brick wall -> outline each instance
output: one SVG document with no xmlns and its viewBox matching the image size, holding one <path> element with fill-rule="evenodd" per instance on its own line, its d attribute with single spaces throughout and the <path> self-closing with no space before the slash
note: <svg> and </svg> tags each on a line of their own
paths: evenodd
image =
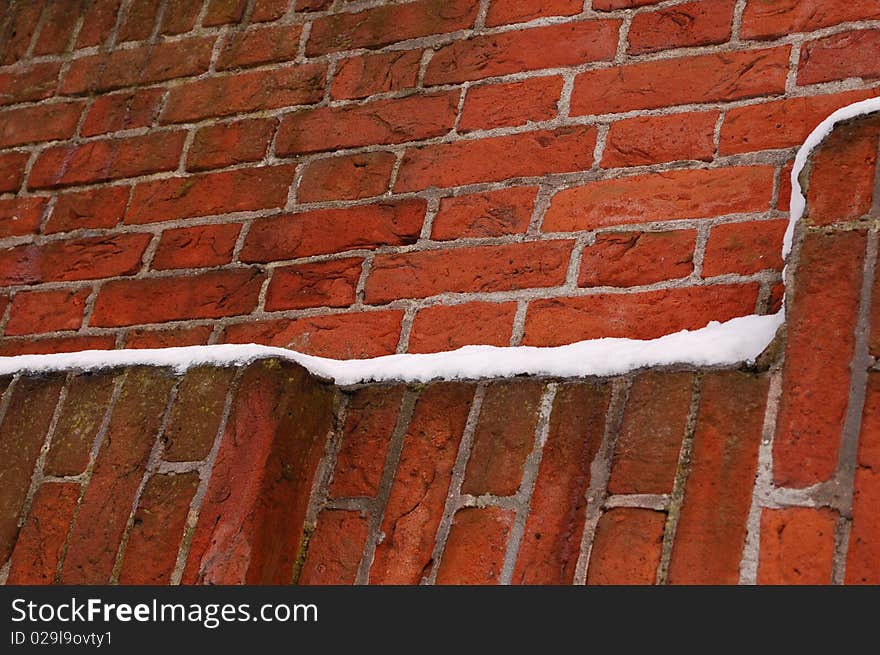
<svg viewBox="0 0 880 655">
<path fill-rule="evenodd" d="M 776 310 L 781 292 L 779 250 L 787 207 L 787 174 L 797 144 L 832 109 L 877 94 L 880 7 L 873 1 L 788 0 L 561 0 L 347 1 L 295 0 L 3 0 L 0 35 L 0 354 L 238 342 L 266 343 L 341 358 L 446 350 L 470 343 L 552 345 L 601 336 L 653 337 L 717 319 Z"/>
</svg>

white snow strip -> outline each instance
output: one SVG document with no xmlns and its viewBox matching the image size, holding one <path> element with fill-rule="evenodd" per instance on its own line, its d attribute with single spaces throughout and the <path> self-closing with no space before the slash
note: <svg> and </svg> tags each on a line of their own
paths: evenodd
<svg viewBox="0 0 880 655">
<path fill-rule="evenodd" d="M 784 319 L 784 309 L 771 316 L 750 315 L 732 319 L 723 323 L 713 322 L 701 329 L 678 332 L 650 340 L 611 338 L 594 339 L 557 347 L 517 347 L 467 346 L 454 351 L 431 354 L 400 354 L 361 360 L 337 360 L 306 355 L 289 349 L 247 344 L 212 345 L 161 349 L 90 351 L 60 354 L 0 357 L 0 375 L 29 372 L 37 373 L 64 370 L 88 371 L 138 365 L 167 366 L 179 373 L 198 365 L 241 366 L 259 359 L 274 357 L 298 363 L 314 374 L 342 385 L 387 381 L 424 382 L 440 379 L 479 379 L 525 375 L 574 377 L 619 375 L 642 368 L 667 365 L 722 366 L 753 362 L 770 343 Z M 880 110 L 880 98 L 872 98 L 839 109 L 819 124 L 811 133 L 797 153 L 791 176 L 792 189 L 789 224 L 785 235 L 782 254 L 785 260 L 791 250 L 794 227 L 803 215 L 806 203 L 798 178 L 812 152 L 831 132 L 837 123 Z"/>
</svg>

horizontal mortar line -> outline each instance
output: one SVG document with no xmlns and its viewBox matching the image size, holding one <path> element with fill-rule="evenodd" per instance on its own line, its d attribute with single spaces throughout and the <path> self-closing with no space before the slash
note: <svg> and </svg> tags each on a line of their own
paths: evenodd
<svg viewBox="0 0 880 655">
<path fill-rule="evenodd" d="M 605 500 L 603 507 L 604 509 L 623 508 L 636 508 L 649 509 L 659 511 L 668 511 L 671 497 L 670 494 L 615 494 L 608 496 Z"/>
</svg>

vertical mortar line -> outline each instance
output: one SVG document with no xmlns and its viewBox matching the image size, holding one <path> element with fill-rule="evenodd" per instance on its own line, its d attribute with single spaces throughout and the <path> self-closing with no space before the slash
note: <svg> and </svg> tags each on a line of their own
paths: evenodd
<svg viewBox="0 0 880 655">
<path fill-rule="evenodd" d="M 586 501 L 585 520 L 573 582 L 576 586 L 586 584 L 587 573 L 595 532 L 607 494 L 607 488 L 611 470 L 613 456 L 632 382 L 631 378 L 625 377 L 615 379 L 612 384 L 612 392 L 607 411 L 602 441 L 590 468 L 590 483 L 585 494 Z"/>
<path fill-rule="evenodd" d="M 431 570 L 421 584 L 434 584 L 450 530 L 454 515 L 461 503 L 461 488 L 483 402 L 488 388 L 488 382 L 480 382 L 476 387 L 472 404 L 465 425 L 453 469 L 446 501 L 440 523 L 438 527 L 432 557 L 432 563 Z"/>
<path fill-rule="evenodd" d="M 394 188 L 396 184 L 400 169 L 406 150 L 405 148 L 402 148 L 394 151 L 395 159 L 392 168 L 387 189 L 382 195 L 388 197 L 394 194 Z M 425 227 L 423 223 L 423 232 Z"/>
<path fill-rule="evenodd" d="M 835 554 L 832 576 L 832 584 L 843 584 L 845 573 L 852 517 L 855 473 L 858 463 L 858 446 L 868 381 L 868 370 L 873 362 L 869 352 L 869 342 L 872 293 L 878 254 L 878 234 L 876 229 L 870 229 L 868 234 L 859 307 L 855 330 L 854 354 L 850 367 L 851 375 L 847 411 L 841 437 L 835 481 L 836 504 L 841 513 L 835 537 Z"/>
<path fill-rule="evenodd" d="M 570 105 L 576 74 L 570 70 L 566 70 L 561 73 L 563 83 L 559 99 L 557 103 L 557 119 L 566 119 L 570 117 Z"/>
<path fill-rule="evenodd" d="M 478 31 L 485 28 L 486 19 L 490 3 L 490 0 L 479 0 L 479 6 L 477 15 L 474 26 L 474 29 Z"/>
<path fill-rule="evenodd" d="M 371 250 L 364 257 L 362 264 L 362 268 L 360 276 L 356 285 L 355 294 L 355 304 L 362 304 L 364 301 L 365 288 L 368 277 L 371 271 L 372 265 L 375 255 Z"/>
<path fill-rule="evenodd" d="M 516 300 L 517 304 L 516 311 L 514 317 L 511 336 L 509 343 L 509 346 L 515 347 L 520 345 L 523 337 L 525 326 L 525 322 L 528 305 L 528 300 Z"/>
<path fill-rule="evenodd" d="M 786 167 L 786 162 L 783 161 L 776 165 L 773 177 L 773 186 L 771 196 L 771 211 L 774 211 L 778 207 L 779 197 L 783 183 L 783 174 Z M 788 211 L 786 208 L 786 214 Z"/>
<path fill-rule="evenodd" d="M 697 232 L 694 252 L 693 257 L 693 270 L 690 277 L 695 280 L 702 279 L 702 272 L 706 249 L 710 235 L 712 226 L 702 222 L 697 228 Z"/>
<path fill-rule="evenodd" d="M 740 42 L 742 18 L 748 0 L 737 0 L 734 8 L 731 29 L 731 36 L 730 40 L 733 45 Z"/>
<path fill-rule="evenodd" d="M 134 0 L 123 0 L 117 12 L 116 21 L 108 39 L 106 43 L 107 52 L 111 50 L 116 46 L 119 31 L 124 22 L 127 18 L 131 5 Z M 103 73 L 104 68 L 103 65 L 100 72 Z"/>
<path fill-rule="evenodd" d="M 301 63 L 306 59 L 306 45 L 309 38 L 312 26 L 312 20 L 310 19 L 303 23 L 299 41 L 297 53 L 294 61 Z M 325 83 L 329 89 L 330 84 L 328 79 Z M 295 10 L 294 3 L 291 3 L 291 9 Z"/>
<path fill-rule="evenodd" d="M 768 388 L 767 402 L 762 429 L 762 436 L 758 454 L 758 462 L 750 507 L 746 525 L 746 537 L 741 558 L 739 584 L 744 585 L 756 585 L 760 547 L 760 524 L 762 511 L 773 490 L 772 467 L 773 447 L 779 404 L 782 388 L 781 365 L 771 373 Z"/>
<path fill-rule="evenodd" d="M 613 62 L 616 64 L 620 64 L 624 62 L 627 56 L 626 52 L 628 48 L 628 36 L 634 13 L 631 11 L 626 11 L 623 16 L 618 36 L 618 41 L 616 53 Z"/>
<path fill-rule="evenodd" d="M 789 63 L 789 69 L 787 73 L 785 89 L 786 94 L 792 94 L 797 88 L 797 76 L 800 58 L 801 49 L 803 42 L 803 37 L 792 41 Z"/>
<path fill-rule="evenodd" d="M 424 89 L 424 80 L 427 68 L 430 61 L 435 51 L 431 48 L 426 48 L 423 52 L 420 62 L 419 69 L 417 76 L 416 85 L 416 89 Z"/>
<path fill-rule="evenodd" d="M 569 264 L 566 273 L 566 278 L 563 285 L 568 289 L 574 291 L 579 288 L 579 279 L 582 263 L 584 250 L 594 241 L 595 235 L 587 234 L 580 234 L 575 239 L 570 256 Z"/>
<path fill-rule="evenodd" d="M 405 308 L 401 324 L 401 329 L 395 353 L 399 354 L 406 353 L 409 347 L 409 343 L 412 329 L 418 307 L 414 302 Z"/>
<path fill-rule="evenodd" d="M 426 213 L 420 233 L 419 240 L 430 240 L 434 221 L 439 210 L 440 204 L 440 198 L 436 195 L 432 195 L 427 201 Z"/>
<path fill-rule="evenodd" d="M 505 556 L 498 584 L 507 585 L 511 584 L 518 553 L 525 530 L 526 523 L 530 509 L 531 498 L 534 490 L 543 454 L 543 450 L 549 434 L 551 413 L 559 384 L 555 382 L 549 382 L 545 387 L 540 401 L 539 416 L 535 431 L 533 448 L 524 463 L 521 484 L 515 496 L 514 501 L 516 507 L 514 525 L 508 538 Z"/>
<path fill-rule="evenodd" d="M 6 336 L 6 327 L 9 321 L 10 316 L 14 299 L 14 296 L 12 296 L 0 316 L 0 336 Z"/>
<path fill-rule="evenodd" d="M 368 536 L 365 545 L 363 555 L 358 568 L 355 584 L 363 585 L 369 583 L 369 574 L 373 561 L 377 545 L 385 536 L 380 533 L 386 507 L 404 444 L 404 438 L 412 420 L 419 392 L 408 388 L 404 393 L 397 421 L 387 451 L 379 491 L 376 497 L 370 504 Z"/>
<path fill-rule="evenodd" d="M 40 11 L 40 15 L 23 58 L 32 58 L 34 50 L 47 20 L 47 15 L 49 11 L 49 6 L 47 2 Z"/>
<path fill-rule="evenodd" d="M 693 382 L 691 404 L 681 448 L 672 493 L 670 497 L 669 506 L 661 550 L 661 557 L 656 576 L 656 584 L 663 585 L 667 583 L 668 573 L 674 541 L 681 509 L 684 499 L 686 482 L 689 476 L 695 431 L 698 417 L 701 392 L 702 373 L 696 373 Z"/>
<path fill-rule="evenodd" d="M 171 409 L 177 397 L 180 386 L 185 376 L 185 372 L 178 379 L 171 388 L 153 443 L 142 477 L 133 499 L 130 512 L 119 544 L 111 575 L 110 584 L 118 584 L 118 580 L 121 570 L 125 552 L 137 509 L 144 489 L 148 481 L 155 473 L 159 466 L 164 449 L 163 439 L 169 418 Z"/>
<path fill-rule="evenodd" d="M 726 117 L 726 110 L 722 109 L 719 113 L 713 131 L 713 154 L 712 161 L 716 160 L 719 156 L 720 136 L 723 123 Z"/>
<path fill-rule="evenodd" d="M 168 0 L 162 0 L 156 15 L 154 26 L 148 41 L 151 43 L 156 43 L 160 37 L 162 24 L 164 20 L 164 16 L 168 6 Z"/>
<path fill-rule="evenodd" d="M 610 123 L 597 123 L 596 128 L 597 132 L 596 141 L 593 154 L 593 164 L 590 170 L 595 171 L 601 168 L 601 162 L 607 145 L 607 141 L 610 129 Z"/>
<path fill-rule="evenodd" d="M 449 134 L 454 135 L 458 135 L 458 129 L 461 119 L 467 95 L 472 84 L 470 82 L 466 82 L 461 85 L 459 99 L 457 107 L 455 120 Z"/>
<path fill-rule="evenodd" d="M 208 455 L 198 468 L 199 482 L 195 493 L 191 501 L 183 534 L 180 543 L 174 568 L 168 585 L 180 585 L 182 576 L 189 554 L 192 540 L 203 501 L 207 491 L 214 465 L 231 413 L 232 406 L 240 385 L 246 366 L 238 368 L 229 384 L 219 425 L 214 441 Z"/>
<path fill-rule="evenodd" d="M 539 234 L 541 230 L 544 217 L 546 212 L 550 205 L 554 190 L 551 186 L 545 185 L 541 185 L 538 190 L 535 198 L 533 210 L 527 229 L 526 234 L 532 236 Z"/>
</svg>

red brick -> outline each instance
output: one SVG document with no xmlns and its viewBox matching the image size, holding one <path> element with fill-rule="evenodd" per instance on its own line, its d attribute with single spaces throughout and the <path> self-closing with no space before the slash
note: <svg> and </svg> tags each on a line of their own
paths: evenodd
<svg viewBox="0 0 880 655">
<path fill-rule="evenodd" d="M 274 269 L 271 281 L 267 291 L 265 305 L 267 311 L 316 307 L 345 307 L 354 303 L 356 287 L 361 274 L 363 260 L 359 258 L 347 258 L 332 261 L 302 264 Z"/>
<path fill-rule="evenodd" d="M 91 448 L 107 414 L 116 379 L 113 374 L 81 374 L 72 378 L 67 387 L 67 394 L 52 437 L 51 444 L 44 466 L 44 472 L 49 475 L 62 476 L 77 475 L 85 471 L 89 462 Z"/>
<path fill-rule="evenodd" d="M 29 158 L 29 153 L 25 152 L 9 152 L 11 153 L 0 154 L 0 193 L 5 192 L 15 192 L 19 190 L 23 181 L 26 164 Z"/>
<path fill-rule="evenodd" d="M 543 176 L 550 174 L 586 170 L 592 166 L 596 132 L 593 126 L 574 126 L 480 139 L 471 139 L 450 143 L 428 145 L 408 150 L 403 159 L 395 187 L 398 192 L 417 191 L 432 187 L 451 187 L 483 182 L 491 182 L 520 177 Z"/>
<path fill-rule="evenodd" d="M 267 63 L 289 61 L 295 59 L 299 46 L 299 41 L 302 30 L 300 25 L 283 25 L 279 26 L 258 27 L 243 31 L 229 32 L 220 52 L 217 64 L 217 70 L 248 67 Z"/>
<path fill-rule="evenodd" d="M 500 576 L 505 556 L 507 540 L 514 521 L 514 512 L 495 507 L 482 508 L 468 507 L 456 511 L 437 574 L 436 583 L 443 585 L 449 584 L 458 585 L 470 584 L 479 585 L 497 584 Z"/>
<path fill-rule="evenodd" d="M 168 585 L 176 564 L 178 551 L 192 500 L 199 483 L 199 474 L 194 471 L 180 474 L 159 474 L 152 476 L 146 485 L 140 498 L 137 510 L 133 513 L 133 522 L 126 545 L 119 577 L 119 584 Z"/>
<path fill-rule="evenodd" d="M 696 240 L 696 230 L 680 230 L 666 232 L 600 233 L 593 244 L 584 249 L 578 283 L 581 287 L 602 286 L 616 286 L 623 287 L 643 285 L 673 279 L 689 277 L 693 270 L 693 257 Z"/>
<path fill-rule="evenodd" d="M 777 510 L 764 509 L 761 519 L 760 554 L 757 583 L 765 585 L 830 585 L 834 553 L 834 538 L 837 516 L 832 510 L 821 508 L 789 508 Z"/>
<path fill-rule="evenodd" d="M 530 21 L 538 18 L 552 16 L 570 16 L 580 14 L 584 4 L 579 0 L 494 0 L 490 5 L 486 20 L 486 26 L 493 26 Z"/>
<path fill-rule="evenodd" d="M 707 0 L 680 4 L 654 11 L 638 13 L 634 16 L 628 35 L 628 54 L 639 54 L 682 47 L 690 47 L 726 43 L 730 38 L 733 19 L 734 0 Z"/>
<path fill-rule="evenodd" d="M 47 242 L 43 245 L 29 244 L 17 246 L 0 251 L 0 282 L 5 286 L 56 281 L 71 281 L 111 277 L 136 273 L 142 266 L 141 257 L 151 239 L 151 235 L 134 233 Z"/>
<path fill-rule="evenodd" d="M 202 21 L 202 26 L 215 26 L 233 23 L 237 23 L 241 21 L 247 4 L 247 0 L 209 0 L 208 9 Z"/>
<path fill-rule="evenodd" d="M 125 343 L 125 349 L 148 349 L 202 345 L 206 345 L 212 333 L 212 326 L 202 326 L 193 328 L 182 328 L 166 330 L 155 330 L 149 329 L 131 330 L 126 334 Z"/>
<path fill-rule="evenodd" d="M 28 179 L 28 187 L 35 189 L 93 183 L 177 169 L 186 135 L 184 131 L 169 131 L 124 138 L 113 138 L 91 141 L 83 144 L 55 146 L 42 151 L 34 164 Z"/>
<path fill-rule="evenodd" d="M 173 35 L 188 32 L 193 29 L 196 20 L 201 10 L 203 4 L 203 0 L 169 0 L 162 17 L 159 33 L 165 35 Z"/>
<path fill-rule="evenodd" d="M 530 122 L 538 122 L 553 119 L 557 114 L 557 105 L 562 89 L 562 78 L 554 77 L 531 78 L 518 82 L 476 86 L 468 90 L 458 127 L 459 132 L 464 133 L 476 130 L 523 125 Z"/>
<path fill-rule="evenodd" d="M 123 217 L 131 188 L 127 186 L 114 186 L 58 195 L 45 228 L 46 234 L 86 228 L 110 228 L 116 226 Z"/>
<path fill-rule="evenodd" d="M 155 26 L 161 4 L 160 0 L 140 0 L 130 4 L 118 31 L 116 42 L 123 43 L 129 41 L 139 41 L 148 39 L 151 35 Z"/>
<path fill-rule="evenodd" d="M 61 582 L 67 584 L 107 584 L 112 573 L 119 545 L 129 518 L 134 500 L 144 474 L 147 460 L 159 430 L 167 401 L 175 380 L 165 370 L 145 367 L 128 371 L 94 467 L 94 472 L 86 489 L 70 536 L 67 554 L 62 567 Z"/>
<path fill-rule="evenodd" d="M 327 8 L 331 4 L 333 0 L 295 0 L 294 7 L 297 12 L 303 12 L 320 11 Z"/>
<path fill-rule="evenodd" d="M 0 65 L 12 64 L 25 58 L 32 38 L 38 27 L 38 23 L 43 9 L 44 3 L 39 0 L 20 4 L 16 3 L 14 7 L 6 9 L 4 19 L 4 39 L 0 47 Z"/>
<path fill-rule="evenodd" d="M 67 0 L 67 1 L 47 3 L 43 12 L 42 25 L 39 35 L 34 45 L 33 56 L 45 55 L 60 54 L 67 51 L 76 25 L 76 19 L 83 9 L 82 0 Z"/>
<path fill-rule="evenodd" d="M 61 84 L 61 93 L 66 94 L 85 94 L 197 75 L 208 70 L 215 37 L 204 37 L 146 45 L 139 47 L 86 56 L 73 60 Z"/>
<path fill-rule="evenodd" d="M 550 346 L 563 345 L 581 340 L 605 337 L 618 337 L 638 339 L 652 339 L 685 329 L 692 330 L 704 327 L 711 321 L 725 321 L 735 317 L 753 314 L 758 293 L 758 285 L 753 283 L 697 287 L 686 287 L 627 294 L 611 293 L 569 298 L 532 300 L 526 317 L 524 345 Z"/>
<path fill-rule="evenodd" d="M 42 585 L 51 584 L 55 581 L 58 565 L 61 560 L 64 546 L 73 518 L 80 492 L 80 483 L 45 483 L 40 486 L 33 500 L 29 514 L 18 536 L 12 555 L 7 584 L 16 585 Z"/>
<path fill-rule="evenodd" d="M 461 491 L 473 495 L 491 494 L 499 496 L 511 496 L 519 490 L 523 465 L 534 445 L 543 385 L 536 381 L 506 381 L 491 385 L 488 389 L 480 411 L 480 415 L 474 436 L 474 440 Z"/>
<path fill-rule="evenodd" d="M 164 231 L 151 265 L 155 270 L 185 268 L 195 268 L 224 265 L 231 261 L 234 247 L 241 229 L 241 224 L 220 224 L 171 229 Z"/>
<path fill-rule="evenodd" d="M 859 304 L 866 234 L 854 231 L 828 235 L 809 232 L 804 240 L 800 254 L 796 284 L 787 312 L 787 341 L 783 372 L 782 392 L 774 444 L 774 480 L 778 486 L 804 487 L 830 479 L 837 467 L 839 443 L 849 399 L 850 365 L 854 349 L 854 325 Z"/>
<path fill-rule="evenodd" d="M 509 346 L 516 309 L 516 303 L 475 303 L 447 306 L 440 305 L 419 309 L 414 321 L 408 347 L 408 353 L 423 353 L 455 350 L 463 346 L 478 344 L 500 346 Z"/>
<path fill-rule="evenodd" d="M 252 365 L 244 372 L 221 442 L 195 530 L 182 581 L 186 584 L 288 584 L 293 576 L 295 563 L 306 555 L 302 550 L 307 507 L 316 469 L 323 454 L 326 436 L 332 428 L 332 407 L 334 395 L 330 388 L 317 382 L 300 366 L 269 360 Z"/>
<path fill-rule="evenodd" d="M 612 494 L 667 494 L 672 492 L 682 443 L 686 430 L 692 395 L 693 375 L 689 373 L 648 372 L 638 376 L 631 387 L 614 454 L 608 490 Z"/>
<path fill-rule="evenodd" d="M 869 377 L 858 447 L 857 466 L 855 473 L 852 524 L 847 555 L 845 580 L 847 584 L 880 584 L 880 516 L 877 511 L 880 501 L 880 386 L 877 372 L 871 372 Z"/>
<path fill-rule="evenodd" d="M 111 350 L 115 348 L 116 339 L 114 335 L 103 335 L 99 336 L 80 336 L 37 339 L 30 337 L 19 339 L 11 339 L 7 338 L 0 341 L 0 356 L 8 357 L 20 355 L 47 354 L 74 352 L 86 350 Z"/>
<path fill-rule="evenodd" d="M 746 275 L 763 270 L 781 270 L 783 264 L 781 254 L 783 235 L 788 224 L 788 220 L 773 220 L 718 225 L 712 228 L 704 255 L 702 273 L 703 277 L 735 273 Z"/>
<path fill-rule="evenodd" d="M 632 508 L 617 508 L 604 513 L 598 523 L 591 552 L 587 578 L 587 585 L 650 585 L 655 583 L 657 570 L 660 562 L 661 548 L 666 518 L 665 514 L 651 510 Z"/>
<path fill-rule="evenodd" d="M 364 312 L 300 318 L 291 320 L 284 319 L 275 321 L 252 322 L 229 326 L 224 332 L 224 341 L 230 343 L 258 343 L 287 347 L 312 355 L 345 359 L 357 359 L 381 356 L 395 353 L 399 338 L 403 312 L 398 310 Z"/>
<path fill-rule="evenodd" d="M 728 214 L 765 211 L 771 208 L 774 168 L 767 166 L 753 166 L 700 170 L 680 170 L 592 182 L 585 185 L 564 190 L 554 196 L 543 222 L 543 232 L 570 232 L 626 224 L 722 216 Z"/>
<path fill-rule="evenodd" d="M 638 109 L 648 109 L 693 103 L 721 102 L 783 93 L 789 64 L 789 47 L 744 51 L 693 56 L 638 63 L 584 72 L 576 77 L 571 102 L 571 115 L 601 114 L 621 112 Z"/>
<path fill-rule="evenodd" d="M 245 268 L 218 270 L 187 277 L 172 277 L 119 280 L 111 281 L 103 285 L 96 301 L 91 324 L 102 327 L 113 327 L 199 318 L 216 318 L 250 313 L 256 306 L 264 275 L 256 270 Z"/>
<path fill-rule="evenodd" d="M 857 90 L 833 94 L 797 97 L 730 109 L 726 114 L 720 134 L 719 153 L 724 155 L 796 146 L 802 144 L 813 129 L 837 108 L 877 95 L 875 90 Z"/>
<path fill-rule="evenodd" d="M 290 0 L 255 0 L 250 18 L 250 22 L 268 22 L 276 20 L 282 17 L 286 13 Z"/>
<path fill-rule="evenodd" d="M 0 149 L 30 143 L 66 139 L 74 134 L 83 106 L 81 102 L 64 102 L 24 107 L 0 112 Z"/>
<path fill-rule="evenodd" d="M 357 512 L 341 510 L 325 510 L 319 515 L 316 528 L 309 541 L 307 555 L 297 583 L 303 585 L 351 585 L 355 583 L 369 528 L 367 518 Z"/>
<path fill-rule="evenodd" d="M 798 32 L 807 32 L 845 22 L 876 19 L 880 18 L 880 4 L 875 0 L 859 0 L 843 3 L 832 0 L 751 0 L 746 6 L 742 20 L 742 37 L 750 39 L 775 38 Z"/>
<path fill-rule="evenodd" d="M 790 208 L 791 195 L 792 191 L 791 177 L 793 170 L 793 160 L 790 160 L 787 164 L 783 165 L 781 169 L 777 204 L 777 208 L 781 211 L 788 211 Z"/>
<path fill-rule="evenodd" d="M 454 465 L 475 389 L 472 385 L 457 383 L 437 383 L 426 388 L 417 402 L 412 419 L 403 440 L 403 448 L 384 514 L 381 529 L 385 537 L 377 547 L 371 570 L 370 583 L 375 584 L 417 584 L 429 573 L 436 534 L 443 514 Z"/>
<path fill-rule="evenodd" d="M 46 198 L 20 198 L 0 199 L 0 238 L 33 234 L 37 232 L 46 207 L 49 202 Z"/>
<path fill-rule="evenodd" d="M 348 404 L 342 439 L 329 492 L 331 498 L 354 497 L 377 497 L 385 463 L 387 450 L 397 423 L 404 391 L 403 387 L 368 386 L 354 391 Z"/>
<path fill-rule="evenodd" d="M 593 0 L 592 4 L 595 11 L 611 11 L 619 9 L 623 9 L 648 5 L 656 4 L 664 0 Z"/>
<path fill-rule="evenodd" d="M 768 313 L 777 313 L 782 307 L 785 289 L 785 285 L 781 282 L 772 286 L 770 292 Z"/>
<path fill-rule="evenodd" d="M 572 584 L 585 521 L 586 496 L 591 480 L 591 466 L 602 442 L 610 394 L 607 384 L 565 383 L 559 387 L 554 401 L 547 441 L 544 447 L 535 487 L 530 502 L 530 509 L 512 580 L 513 584 Z"/>
<path fill-rule="evenodd" d="M 371 304 L 379 304 L 402 298 L 423 298 L 446 292 L 488 292 L 562 285 L 565 279 L 572 246 L 572 241 L 543 241 L 505 245 L 470 247 L 445 250 L 435 250 L 398 254 L 382 254 L 375 257 L 365 288 L 365 301 Z"/>
<path fill-rule="evenodd" d="M 104 44 L 109 37 L 116 24 L 117 14 L 122 0 L 95 0 L 86 4 L 83 16 L 83 22 L 76 41 L 76 49 Z"/>
<path fill-rule="evenodd" d="M 138 224 L 202 216 L 281 207 L 286 203 L 288 191 L 294 175 L 294 167 L 290 165 L 278 165 L 252 168 L 143 182 L 135 186 L 130 205 L 126 211 L 125 223 Z"/>
<path fill-rule="evenodd" d="M 574 22 L 478 36 L 454 42 L 437 50 L 429 62 L 425 77 L 425 85 L 451 84 L 526 71 L 579 65 L 596 61 L 609 61 L 615 56 L 620 20 L 592 20 Z"/>
<path fill-rule="evenodd" d="M 236 369 L 206 365 L 190 369 L 180 383 L 176 397 L 169 411 L 163 437 L 164 446 L 162 456 L 164 461 L 201 461 L 208 457 L 217 436 L 232 381 L 236 373 Z"/>
<path fill-rule="evenodd" d="M 880 122 L 876 118 L 838 127 L 813 154 L 808 187 L 806 192 L 807 206 L 805 213 L 807 221 L 814 225 L 828 225 L 835 222 L 856 219 L 870 211 L 872 204 L 878 144 L 880 137 Z"/>
<path fill-rule="evenodd" d="M 19 530 L 19 519 L 31 481 L 32 473 L 45 438 L 64 380 L 63 376 L 55 375 L 49 378 L 33 377 L 23 377 L 15 384 L 0 430 L 0 475 L 3 481 L 3 492 L 0 496 L 0 561 L 6 563 L 14 546 Z"/>
<path fill-rule="evenodd" d="M 689 472 L 685 488 L 685 501 L 680 511 L 667 581 L 673 584 L 738 584 L 741 557 L 747 531 L 747 522 L 757 468 L 768 387 L 767 379 L 741 372 L 732 371 L 706 375 L 701 382 L 701 393 Z"/>
<path fill-rule="evenodd" d="M 308 57 L 329 52 L 365 48 L 377 48 L 394 42 L 436 34 L 442 34 L 472 27 L 477 16 L 479 3 L 475 0 L 418 0 L 414 2 L 375 7 L 356 13 L 340 13 L 318 18 L 313 23 L 306 49 Z"/>
<path fill-rule="evenodd" d="M 247 235 L 241 255 L 241 261 L 264 262 L 340 252 L 357 249 L 373 248 L 383 245 L 407 245 L 417 241 L 425 216 L 426 204 L 421 198 L 391 203 L 385 203 L 337 209 L 319 210 L 256 220 Z"/>
<path fill-rule="evenodd" d="M 165 93 L 165 89 L 142 89 L 134 91 L 126 91 L 100 96 L 93 102 L 82 125 L 81 132 L 82 136 L 92 136 L 116 131 L 150 126 L 158 114 L 161 101 Z"/>
<path fill-rule="evenodd" d="M 4 105 L 45 99 L 54 94 L 57 82 L 60 64 L 56 63 L 33 63 L 22 67 L 18 67 L 12 72 L 0 73 L 0 105 Z"/>
<path fill-rule="evenodd" d="M 714 132 L 718 116 L 717 112 L 675 114 L 666 116 L 637 117 L 613 123 L 608 134 L 602 165 L 607 168 L 644 165 L 681 160 L 711 161 L 715 155 Z"/>
<path fill-rule="evenodd" d="M 877 61 L 880 56 L 880 30 L 860 30 L 837 34 L 805 43 L 801 50 L 797 81 L 799 85 L 804 85 L 841 79 L 856 78 L 872 79 L 880 77 L 880 66 Z"/>
<path fill-rule="evenodd" d="M 92 289 L 86 288 L 79 290 L 59 290 L 24 292 L 17 293 L 13 299 L 9 317 L 4 334 L 10 336 L 78 329 L 82 323 L 86 302 Z"/>
<path fill-rule="evenodd" d="M 338 63 L 331 87 L 331 98 L 336 99 L 357 99 L 380 93 L 402 90 L 416 85 L 422 56 L 422 50 L 412 50 L 410 51 L 394 51 L 386 53 L 370 54 L 341 59 Z"/>
<path fill-rule="evenodd" d="M 312 63 L 273 68 L 269 70 L 249 71 L 189 81 L 171 89 L 167 103 L 160 120 L 166 123 L 186 122 L 247 112 L 315 103 L 323 99 L 326 71 L 325 64 Z"/>
<path fill-rule="evenodd" d="M 456 91 L 428 96 L 414 96 L 398 99 L 380 100 L 365 104 L 340 107 L 324 107 L 290 114 L 284 118 L 276 138 L 276 152 L 281 156 L 327 151 L 370 145 L 394 144 L 440 136 L 447 133 L 452 128 L 457 112 L 460 92 Z"/>
<path fill-rule="evenodd" d="M 312 162 L 305 167 L 297 193 L 297 200 L 302 203 L 336 200 L 352 200 L 377 196 L 386 192 L 389 186 L 392 170 L 397 159 L 395 154 L 387 152 L 371 152 L 321 159 Z"/>
<path fill-rule="evenodd" d="M 432 239 L 441 240 L 452 240 L 471 237 L 476 238 L 502 236 L 524 233 L 529 225 L 537 192 L 537 187 L 516 187 L 499 190 L 453 197 L 441 198 L 438 211 L 432 223 Z"/>
</svg>

